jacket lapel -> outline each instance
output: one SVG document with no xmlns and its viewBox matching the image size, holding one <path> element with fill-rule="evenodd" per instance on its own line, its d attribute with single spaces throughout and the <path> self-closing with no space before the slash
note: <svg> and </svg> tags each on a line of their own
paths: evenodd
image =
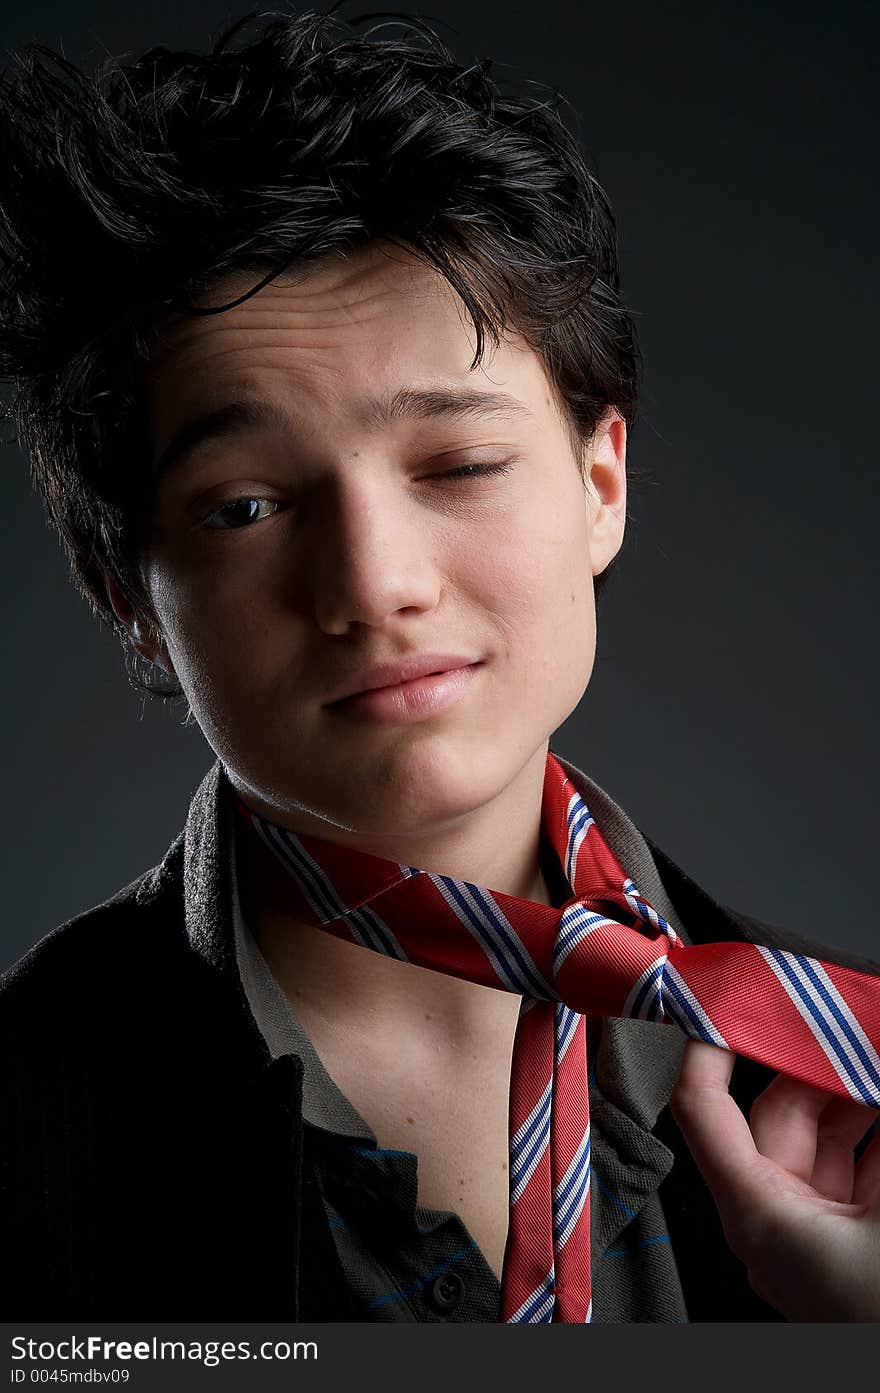
<svg viewBox="0 0 880 1393">
<path fill-rule="evenodd" d="M 641 1020 L 604 1018 L 594 1023 L 588 1037 L 591 1129 L 591 1247 L 596 1261 L 615 1242 L 623 1230 L 637 1217 L 649 1196 L 655 1193 L 673 1165 L 675 1153 L 654 1134 L 655 1121 L 667 1102 L 676 1081 L 685 1042 L 679 1031 Z M 622 808 L 586 773 L 557 755 L 612 851 L 646 900 L 668 921 L 684 943 L 693 941 L 662 881 L 644 837 Z"/>
</svg>

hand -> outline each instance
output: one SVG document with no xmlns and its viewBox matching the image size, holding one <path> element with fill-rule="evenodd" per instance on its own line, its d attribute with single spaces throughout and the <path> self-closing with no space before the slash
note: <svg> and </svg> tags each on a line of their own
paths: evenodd
<svg viewBox="0 0 880 1393">
<path fill-rule="evenodd" d="M 736 1055 L 712 1044 L 689 1039 L 669 1108 L 715 1200 L 730 1249 L 745 1264 L 752 1289 L 791 1322 L 880 1321 L 880 1134 L 872 1138 L 856 1164 L 852 1150 L 878 1116 L 878 1111 L 779 1074 L 754 1101 L 748 1122 L 727 1089 Z"/>
</svg>

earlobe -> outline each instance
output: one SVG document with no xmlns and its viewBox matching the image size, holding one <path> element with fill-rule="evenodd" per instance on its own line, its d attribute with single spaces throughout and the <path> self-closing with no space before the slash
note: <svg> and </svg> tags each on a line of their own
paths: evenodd
<svg viewBox="0 0 880 1393">
<path fill-rule="evenodd" d="M 598 574 L 606 568 L 618 553 L 623 543 L 626 518 L 626 425 L 615 408 L 610 407 L 597 428 L 590 454 L 588 501 L 590 521 L 591 554 L 594 574 Z"/>
<path fill-rule="evenodd" d="M 154 630 L 137 614 L 114 578 L 105 572 L 103 578 L 109 602 L 118 620 L 127 631 L 132 645 L 139 654 L 149 662 L 159 665 L 170 675 L 174 676 L 173 669 L 164 646 Z"/>
<path fill-rule="evenodd" d="M 133 614 L 131 607 L 115 579 L 106 572 L 102 572 L 104 585 L 108 600 L 117 618 L 126 628 L 130 630 Z"/>
</svg>

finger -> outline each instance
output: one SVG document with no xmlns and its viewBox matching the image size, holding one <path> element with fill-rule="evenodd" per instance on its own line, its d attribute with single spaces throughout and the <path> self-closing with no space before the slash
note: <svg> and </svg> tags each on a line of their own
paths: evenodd
<svg viewBox="0 0 880 1393">
<path fill-rule="evenodd" d="M 686 1042 L 676 1084 L 676 1092 L 680 1093 L 707 1088 L 727 1092 L 736 1056 L 734 1052 L 702 1041 L 689 1038 Z"/>
<path fill-rule="evenodd" d="M 871 1127 L 878 1123 L 880 1113 L 877 1109 L 848 1098 L 843 1098 L 837 1095 L 825 1095 L 827 1100 L 819 1120 L 819 1133 L 838 1138 L 842 1143 L 854 1148 Z"/>
<path fill-rule="evenodd" d="M 829 1198 L 849 1203 L 853 1197 L 855 1174 L 854 1148 L 877 1119 L 877 1111 L 853 1100 L 832 1097 L 820 1115 L 815 1164 L 810 1182 L 814 1189 Z"/>
<path fill-rule="evenodd" d="M 731 1051 L 708 1043 L 691 1039 L 686 1043 L 679 1075 L 669 1103 L 670 1109 L 701 1172 L 720 1210 L 732 1203 L 735 1189 L 741 1189 L 759 1156 L 747 1120 L 727 1090 L 735 1057 Z"/>
<path fill-rule="evenodd" d="M 819 1140 L 816 1151 L 816 1158 L 810 1183 L 814 1190 L 827 1198 L 846 1203 L 852 1200 L 855 1171 L 855 1162 L 852 1148 L 834 1137 Z"/>
<path fill-rule="evenodd" d="M 868 1144 L 855 1166 L 853 1197 L 853 1203 L 880 1206 L 880 1130 Z"/>
<path fill-rule="evenodd" d="M 847 1203 L 851 1200 L 854 1168 L 853 1148 L 876 1118 L 876 1111 L 849 1098 L 842 1098 L 803 1081 L 780 1073 L 755 1100 L 750 1111 L 749 1121 L 758 1151 L 826 1197 Z"/>
<path fill-rule="evenodd" d="M 831 1096 L 811 1085 L 779 1073 L 753 1102 L 749 1115 L 749 1124 L 758 1150 L 766 1157 L 808 1184 L 811 1180 L 816 1160 L 819 1119 Z"/>
</svg>

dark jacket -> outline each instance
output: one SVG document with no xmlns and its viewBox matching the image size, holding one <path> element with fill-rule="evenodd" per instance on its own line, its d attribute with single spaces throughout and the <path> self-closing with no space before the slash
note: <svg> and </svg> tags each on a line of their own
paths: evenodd
<svg viewBox="0 0 880 1393">
<path fill-rule="evenodd" d="M 293 1053 L 273 1059 L 248 1005 L 237 966 L 226 896 L 222 765 L 217 760 L 194 796 L 185 825 L 160 863 L 104 902 L 53 930 L 0 979 L 0 1250 L 3 1254 L 0 1305 L 7 1320 L 336 1321 L 357 1319 L 318 1194 L 301 1105 L 302 1060 Z M 729 1252 L 710 1196 L 665 1106 L 652 1130 L 675 1159 L 659 1191 L 691 1321 L 775 1320 L 779 1317 L 751 1292 L 743 1266 Z M 657 876 L 656 893 L 667 896 L 688 942 L 743 939 L 783 947 L 880 976 L 880 964 L 799 937 L 717 904 L 646 837 Z M 771 1071 L 739 1057 L 730 1088 L 743 1110 L 772 1077 Z M 634 1027 L 668 1038 L 674 1031 L 642 1022 L 603 1022 L 609 1051 Z M 590 789 L 593 816 L 603 791 L 564 761 L 582 790 Z"/>
</svg>

